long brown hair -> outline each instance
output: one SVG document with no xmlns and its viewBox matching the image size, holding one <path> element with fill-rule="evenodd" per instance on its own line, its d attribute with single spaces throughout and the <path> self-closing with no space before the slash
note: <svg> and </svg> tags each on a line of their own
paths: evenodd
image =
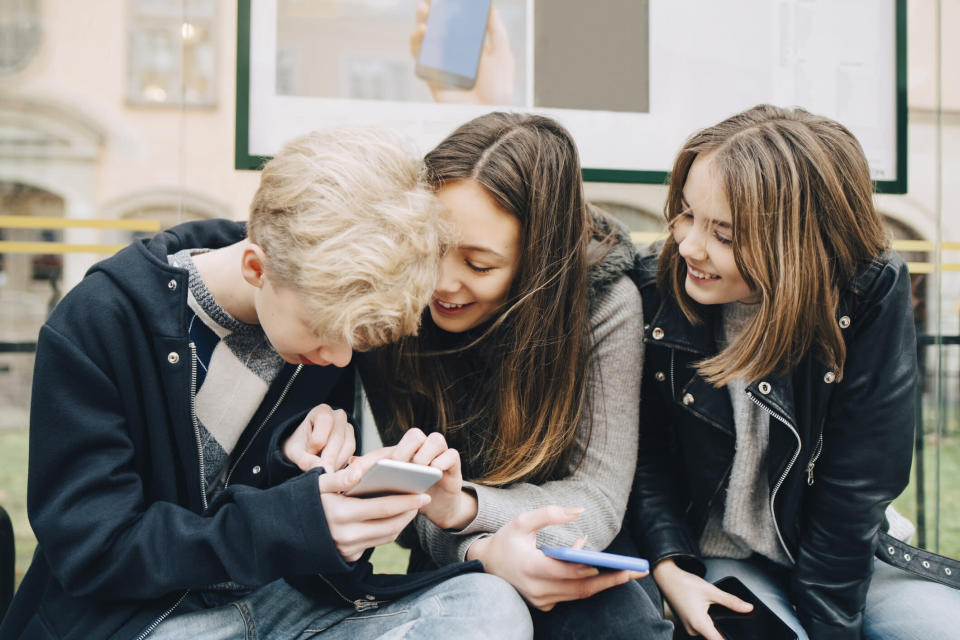
<svg viewBox="0 0 960 640">
<path fill-rule="evenodd" d="M 683 146 L 673 165 L 665 212 L 668 225 L 683 211 L 682 190 L 690 167 L 700 154 L 710 154 L 714 173 L 723 186 L 731 210 L 735 261 L 747 285 L 759 294 L 759 310 L 740 336 L 722 352 L 697 364 L 699 372 L 710 382 L 720 387 L 737 377 L 756 380 L 773 373 L 782 373 L 798 363 L 811 348 L 841 379 L 845 360 L 845 345 L 835 317 L 840 287 L 853 276 L 860 264 L 879 255 L 888 245 L 888 237 L 873 204 L 871 180 L 867 161 L 858 140 L 841 124 L 798 108 L 786 109 L 761 104 L 692 135 Z M 658 277 L 661 290 L 674 296 L 691 322 L 701 322 L 702 309 L 685 292 L 686 265 L 671 234 L 662 248 Z"/>
<path fill-rule="evenodd" d="M 396 387 L 388 395 L 387 404 L 400 431 L 416 426 L 412 424 L 416 397 L 429 402 L 436 412 L 439 430 L 445 434 L 485 428 L 482 476 L 470 479 L 494 486 L 522 481 L 541 482 L 565 470 L 574 461 L 578 428 L 587 411 L 587 382 L 590 351 L 589 318 L 586 272 L 588 265 L 587 250 L 593 228 L 584 198 L 578 153 L 569 133 L 555 121 L 541 116 L 491 112 L 462 125 L 426 156 L 427 179 L 435 189 L 462 180 L 473 180 L 487 190 L 501 208 L 520 220 L 519 261 L 504 307 L 487 330 L 464 349 L 495 350 L 494 370 L 474 392 L 481 400 L 474 415 L 461 415 L 462 410 L 449 396 L 450 381 L 446 379 L 439 359 L 451 354 L 437 351 L 435 332 L 424 331 L 385 350 L 379 359 Z"/>
</svg>

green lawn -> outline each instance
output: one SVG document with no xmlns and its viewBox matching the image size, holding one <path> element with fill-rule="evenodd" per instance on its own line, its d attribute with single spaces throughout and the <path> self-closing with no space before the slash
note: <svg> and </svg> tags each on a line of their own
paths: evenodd
<svg viewBox="0 0 960 640">
<path fill-rule="evenodd" d="M 18 585 L 28 565 L 36 544 L 26 516 L 27 431 L 23 429 L 0 429 L 0 502 L 10 514 L 14 527 L 17 549 L 16 577 Z M 940 553 L 960 559 L 960 439 L 954 437 L 941 443 L 939 455 L 942 466 L 940 508 Z M 927 528 L 927 547 L 935 551 L 935 463 L 937 451 L 933 443 L 928 441 L 925 452 Z M 379 573 L 403 573 L 406 567 L 408 552 L 395 544 L 378 547 L 373 556 L 373 563 Z M 916 499 L 914 485 L 912 481 L 910 486 L 894 504 L 901 513 L 915 520 Z"/>
<path fill-rule="evenodd" d="M 936 545 L 936 468 L 937 448 L 933 439 L 928 435 L 924 449 L 924 470 L 926 526 L 927 530 L 925 545 L 927 549 L 955 558 L 960 558 L 960 437 L 955 435 L 940 442 L 939 455 L 941 468 L 940 481 L 940 504 L 939 551 Z M 916 468 L 911 471 L 911 484 L 894 503 L 897 510 L 916 523 Z M 917 536 L 913 537 L 912 543 L 918 544 Z"/>
<path fill-rule="evenodd" d="M 36 543 L 28 521 L 26 510 L 26 500 L 28 441 L 26 429 L 0 429 L 0 503 L 9 513 L 14 529 L 16 549 L 16 584 L 18 585 L 31 559 Z"/>
</svg>

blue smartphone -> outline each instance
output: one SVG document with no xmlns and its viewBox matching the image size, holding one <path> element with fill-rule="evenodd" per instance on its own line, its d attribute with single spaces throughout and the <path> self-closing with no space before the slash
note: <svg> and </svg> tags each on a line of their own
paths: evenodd
<svg viewBox="0 0 960 640">
<path fill-rule="evenodd" d="M 475 85 L 478 66 L 484 43 L 491 0 L 431 0 L 426 31 L 415 68 L 416 75 L 435 85 L 463 89 L 472 89 Z"/>
<path fill-rule="evenodd" d="M 647 560 L 636 557 L 597 551 L 557 546 L 544 546 L 539 549 L 547 556 L 564 561 L 578 563 L 615 570 L 629 570 L 641 572 L 649 571 L 649 564 Z"/>
</svg>

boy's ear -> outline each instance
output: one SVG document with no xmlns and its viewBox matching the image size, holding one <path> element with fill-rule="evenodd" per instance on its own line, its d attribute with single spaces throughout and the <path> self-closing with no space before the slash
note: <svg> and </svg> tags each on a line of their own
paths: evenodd
<svg viewBox="0 0 960 640">
<path fill-rule="evenodd" d="M 248 283 L 258 288 L 262 286 L 264 281 L 266 258 L 265 253 L 261 247 L 253 243 L 249 243 L 243 250 L 241 261 L 241 271 L 244 278 Z"/>
</svg>

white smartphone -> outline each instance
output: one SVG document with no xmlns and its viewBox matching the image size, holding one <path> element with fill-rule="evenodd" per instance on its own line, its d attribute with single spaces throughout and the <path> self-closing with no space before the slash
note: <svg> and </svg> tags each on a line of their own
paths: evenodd
<svg viewBox="0 0 960 640">
<path fill-rule="evenodd" d="M 464 89 L 472 89 L 475 85 L 478 66 L 485 38 L 491 0 L 431 0 L 425 35 L 423 39 L 415 70 L 417 75 L 434 85 Z"/>
<path fill-rule="evenodd" d="M 353 497 L 372 497 L 391 494 L 412 494 L 424 492 L 441 479 L 442 473 L 439 469 L 419 464 L 386 459 L 382 459 L 366 472 L 357 485 L 344 494 Z"/>
</svg>

